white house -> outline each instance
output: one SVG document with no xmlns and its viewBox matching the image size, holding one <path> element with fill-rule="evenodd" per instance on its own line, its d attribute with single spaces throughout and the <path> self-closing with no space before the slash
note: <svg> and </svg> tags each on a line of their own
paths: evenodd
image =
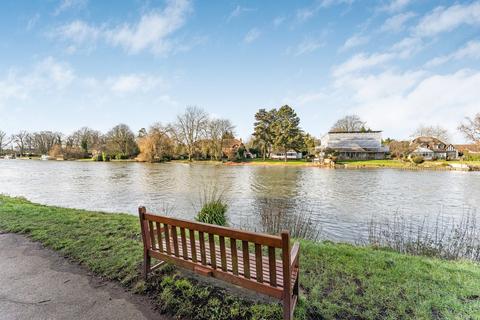
<svg viewBox="0 0 480 320">
<path fill-rule="evenodd" d="M 389 151 L 388 147 L 382 146 L 382 138 L 381 131 L 356 131 L 354 132 L 330 132 L 321 138 L 321 144 L 316 148 L 320 153 L 320 158 L 333 154 L 340 160 L 360 160 L 385 159 L 386 155 Z"/>
<path fill-rule="evenodd" d="M 293 160 L 302 159 L 303 156 L 302 153 L 298 152 L 294 150 L 290 150 L 286 152 L 286 156 L 287 160 Z M 277 152 L 273 152 L 270 154 L 270 158 L 273 159 L 277 160 L 281 159 L 281 160 L 285 159 L 285 153 L 280 151 L 275 151 Z"/>
<path fill-rule="evenodd" d="M 425 160 L 442 159 L 449 160 L 453 160 L 458 159 L 458 152 L 456 148 L 451 144 L 446 143 L 434 137 L 416 137 L 410 144 L 412 150 L 413 148 L 413 152 L 411 152 L 410 156 L 422 156 Z"/>
</svg>

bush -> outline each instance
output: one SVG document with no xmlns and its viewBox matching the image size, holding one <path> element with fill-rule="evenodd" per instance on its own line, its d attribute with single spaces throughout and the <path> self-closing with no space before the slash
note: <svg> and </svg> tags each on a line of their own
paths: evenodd
<svg viewBox="0 0 480 320">
<path fill-rule="evenodd" d="M 414 156 L 412 159 L 412 161 L 416 164 L 420 164 L 424 162 L 424 158 L 421 156 Z"/>
<path fill-rule="evenodd" d="M 226 226 L 227 224 L 226 218 L 226 214 L 228 206 L 220 200 L 216 200 L 204 204 L 201 210 L 195 219 L 200 222 L 211 224 L 214 224 L 222 226 Z"/>
</svg>

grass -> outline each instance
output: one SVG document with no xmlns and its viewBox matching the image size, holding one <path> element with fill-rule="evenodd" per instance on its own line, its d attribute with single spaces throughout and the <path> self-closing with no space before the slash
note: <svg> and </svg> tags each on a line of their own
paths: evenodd
<svg viewBox="0 0 480 320">
<path fill-rule="evenodd" d="M 241 163 L 243 164 L 262 165 L 268 165 L 289 166 L 307 166 L 312 165 L 312 162 L 307 162 L 307 161 L 303 159 L 293 160 L 289 160 L 286 162 L 283 160 L 266 159 L 260 158 L 256 158 L 258 159 L 252 159 L 244 160 L 246 161 Z"/>
<path fill-rule="evenodd" d="M 301 241 L 301 280 L 302 296 L 296 311 L 296 319 L 475 319 L 480 317 L 480 267 L 475 263 L 464 261 L 448 261 L 402 254 L 386 250 L 325 242 Z M 117 281 L 137 293 L 147 295 L 161 311 L 180 318 L 199 319 L 281 319 L 281 309 L 278 304 L 252 303 L 234 295 L 229 291 L 212 287 L 188 278 L 171 266 L 164 268 L 146 283 L 142 281 L 139 274 L 142 257 L 138 218 L 130 215 L 95 212 L 40 205 L 23 199 L 0 196 L 0 229 L 9 232 L 23 233 L 83 265 L 102 277 Z"/>
<path fill-rule="evenodd" d="M 346 160 L 348 161 L 339 161 L 336 163 L 345 165 L 348 167 L 390 167 L 394 168 L 407 167 L 411 166 L 411 163 L 404 162 L 400 160 L 362 160 L 358 161 L 354 160 L 350 161 Z"/>
</svg>

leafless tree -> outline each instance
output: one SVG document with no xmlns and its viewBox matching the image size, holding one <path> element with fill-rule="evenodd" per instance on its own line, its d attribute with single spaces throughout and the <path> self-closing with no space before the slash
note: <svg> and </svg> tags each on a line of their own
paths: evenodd
<svg viewBox="0 0 480 320">
<path fill-rule="evenodd" d="M 137 150 L 137 145 L 135 141 L 135 136 L 131 130 L 127 125 L 123 124 L 119 124 L 110 130 L 106 135 L 107 149 L 110 154 L 116 156 L 129 157 L 135 154 Z"/>
<path fill-rule="evenodd" d="M 469 118 L 471 117 L 466 117 L 466 122 L 459 125 L 458 130 L 463 133 L 466 138 L 474 143 L 480 143 L 480 113 L 477 113 L 473 119 Z"/>
<path fill-rule="evenodd" d="M 5 131 L 0 130 L 0 155 L 4 154 L 3 153 L 3 150 L 10 144 L 10 140 Z"/>
<path fill-rule="evenodd" d="M 447 129 L 444 128 L 438 125 L 436 126 L 428 126 L 420 125 L 414 132 L 411 136 L 413 138 L 424 136 L 437 138 L 438 139 L 444 142 L 448 143 L 450 140 L 450 135 Z"/>
<path fill-rule="evenodd" d="M 32 138 L 31 144 L 32 143 L 31 147 L 33 152 L 37 154 L 48 154 L 51 149 L 52 149 L 54 145 L 61 145 L 62 141 L 62 133 L 58 132 L 46 131 L 39 131 L 41 132 L 36 132 L 29 136 Z"/>
<path fill-rule="evenodd" d="M 185 145 L 187 150 L 189 161 L 191 161 L 192 157 L 195 152 L 196 145 L 199 140 L 204 136 L 206 128 L 208 121 L 208 114 L 203 110 L 197 107 L 187 107 L 184 114 L 178 115 L 176 121 L 172 127 L 174 135 L 179 142 Z"/>
<path fill-rule="evenodd" d="M 207 137 L 211 144 L 211 149 L 213 153 L 215 160 L 219 160 L 222 155 L 222 150 L 225 138 L 229 134 L 233 134 L 234 126 L 229 119 L 213 119 L 208 122 L 207 129 Z"/>
<path fill-rule="evenodd" d="M 138 140 L 138 144 L 140 153 L 138 157 L 141 161 L 151 162 L 155 162 L 167 160 L 173 157 L 174 147 L 174 143 L 169 134 L 168 128 L 164 127 L 160 123 L 156 123 L 150 128 L 148 132 L 143 133 L 139 136 Z"/>
<path fill-rule="evenodd" d="M 94 130 L 87 127 L 83 127 L 78 130 L 76 130 L 73 134 L 69 136 L 67 140 L 67 144 L 72 147 L 76 147 L 82 150 L 86 154 L 94 150 L 98 150 L 102 149 L 104 143 L 102 135 L 100 131 Z"/>
<path fill-rule="evenodd" d="M 25 131 L 21 131 L 17 133 L 12 135 L 12 140 L 20 154 L 21 157 L 25 154 L 25 150 L 29 143 L 29 133 Z"/>
<path fill-rule="evenodd" d="M 366 122 L 362 121 L 360 117 L 357 115 L 348 115 L 340 119 L 334 124 L 330 130 L 330 131 L 335 132 L 350 132 L 366 130 Z"/>
</svg>

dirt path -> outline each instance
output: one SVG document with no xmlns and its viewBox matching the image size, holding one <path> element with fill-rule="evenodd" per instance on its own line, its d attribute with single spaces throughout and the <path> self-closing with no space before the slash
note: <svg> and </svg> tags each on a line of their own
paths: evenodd
<svg viewBox="0 0 480 320">
<path fill-rule="evenodd" d="M 111 282 L 101 280 L 89 274 L 81 267 L 71 263 L 54 252 L 44 248 L 40 244 L 31 241 L 24 236 L 13 234 L 0 234 L 0 316 L 1 320 L 20 319 L 97 319 L 134 320 L 155 319 L 167 319 L 152 310 L 147 300 L 124 291 L 121 287 Z"/>
</svg>

